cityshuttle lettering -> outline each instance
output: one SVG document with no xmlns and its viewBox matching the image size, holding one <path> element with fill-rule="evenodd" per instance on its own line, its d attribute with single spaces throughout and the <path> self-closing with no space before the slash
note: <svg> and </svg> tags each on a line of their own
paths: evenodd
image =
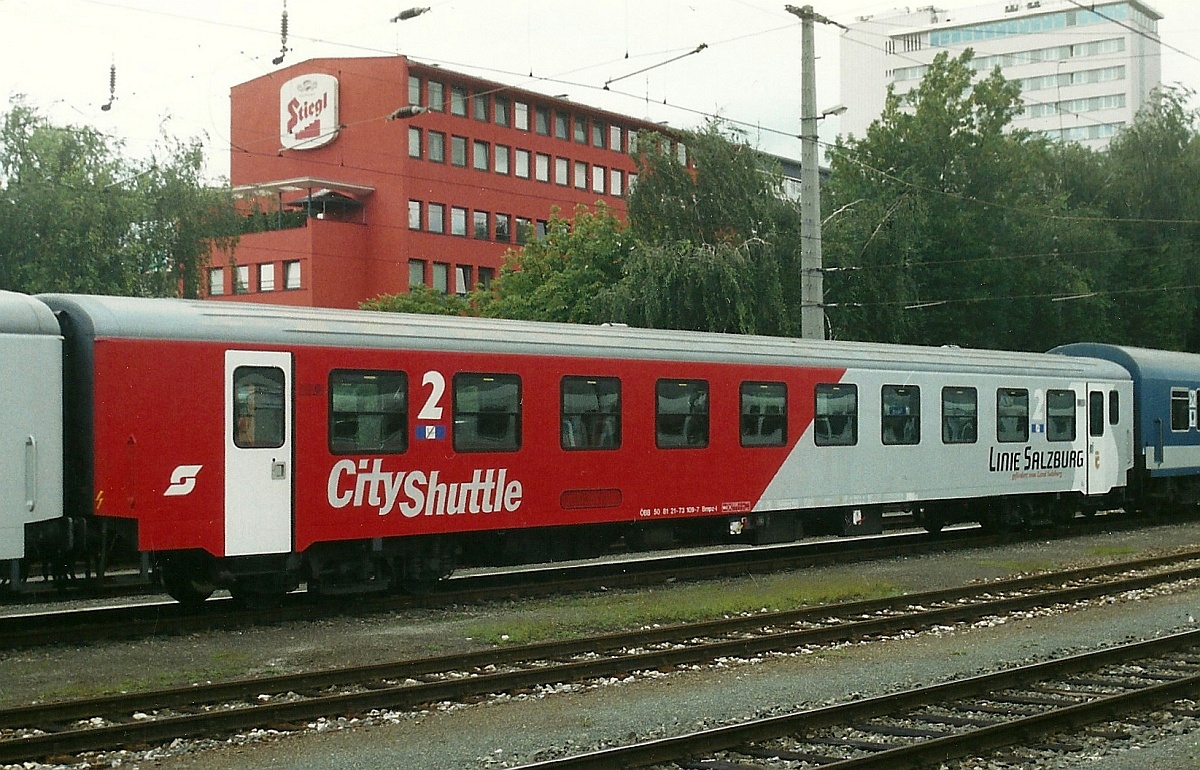
<svg viewBox="0 0 1200 770">
<path fill-rule="evenodd" d="M 989 453 L 989 472 L 1024 472 L 1042 470 L 1063 470 L 1085 467 L 1085 451 L 1081 449 L 1035 450 L 1031 447 L 1026 447 L 1021 451 L 1010 451 L 998 450 L 993 447 Z"/>
<path fill-rule="evenodd" d="M 337 462 L 331 469 L 327 483 L 327 495 L 330 506 L 336 509 L 367 506 L 376 509 L 381 517 L 397 511 L 405 517 L 512 512 L 520 509 L 524 488 L 519 480 L 509 480 L 506 468 L 475 469 L 469 481 L 442 482 L 439 471 L 389 471 L 382 469 L 382 459 L 363 459 L 356 462 L 348 459 Z"/>
</svg>

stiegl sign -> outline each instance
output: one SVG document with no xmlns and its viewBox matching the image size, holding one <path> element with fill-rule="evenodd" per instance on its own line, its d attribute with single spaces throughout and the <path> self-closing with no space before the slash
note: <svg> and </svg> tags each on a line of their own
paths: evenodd
<svg viewBox="0 0 1200 770">
<path fill-rule="evenodd" d="M 283 148 L 301 150 L 314 149 L 330 143 L 337 137 L 339 128 L 338 101 L 338 79 L 332 75 L 315 73 L 293 78 L 282 85 L 280 91 L 280 141 Z"/>
</svg>

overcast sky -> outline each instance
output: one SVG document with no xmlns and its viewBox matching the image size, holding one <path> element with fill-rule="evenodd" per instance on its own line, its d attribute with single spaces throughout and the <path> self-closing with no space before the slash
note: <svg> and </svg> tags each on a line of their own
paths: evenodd
<svg viewBox="0 0 1200 770">
<path fill-rule="evenodd" d="M 711 113 L 745 125 L 751 142 L 770 152 L 799 157 L 800 23 L 777 0 L 422 0 L 431 11 L 398 24 L 389 21 L 412 4 L 401 0 L 287 0 L 288 35 L 285 65 L 317 57 L 407 55 L 413 58 L 626 114 L 687 128 L 697 126 Z M 229 88 L 278 68 L 271 61 L 281 52 L 280 19 L 285 0 L 209 0 L 188 4 L 165 0 L 0 0 L 0 93 L 21 95 L 56 123 L 91 124 L 125 141 L 131 154 L 142 155 L 163 131 L 174 137 L 202 136 L 209 150 L 208 174 L 215 179 L 228 174 Z M 1151 0 L 1162 15 L 1163 81 L 1200 89 L 1200 0 Z M 821 109 L 839 104 L 839 29 L 817 25 L 817 104 Z M 843 23 L 898 7 L 892 0 L 816 0 L 815 10 Z M 943 0 L 935 5 L 952 10 L 981 4 L 976 0 Z M 110 68 L 116 64 L 115 100 L 108 111 Z M 822 124 L 822 138 L 831 139 L 838 132 L 836 119 Z M 918 0 L 912 7 L 930 5 L 934 0 Z M 684 57 L 703 43 L 707 49 Z"/>
</svg>

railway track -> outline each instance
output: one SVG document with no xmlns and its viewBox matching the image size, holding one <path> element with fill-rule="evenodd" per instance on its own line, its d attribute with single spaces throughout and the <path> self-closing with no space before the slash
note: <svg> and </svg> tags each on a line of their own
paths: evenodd
<svg viewBox="0 0 1200 770">
<path fill-rule="evenodd" d="M 423 595 L 381 595 L 356 597 L 351 609 L 342 601 L 314 601 L 302 591 L 287 595 L 279 607 L 247 609 L 226 598 L 212 598 L 199 608 L 186 608 L 164 597 L 143 595 L 129 598 L 118 604 L 62 610 L 0 606 L 0 650 L 28 648 L 69 642 L 73 644 L 134 639 L 243 628 L 355 614 L 387 613 L 414 607 L 426 607 L 619 588 L 632 588 L 672 581 L 711 579 L 770 573 L 850 561 L 863 562 L 923 554 L 1003 545 L 1036 536 L 1040 540 L 1143 528 L 1146 520 L 1136 517 L 1110 516 L 1081 520 L 1066 530 L 1049 530 L 1020 534 L 987 534 L 976 528 L 950 529 L 935 535 L 910 531 L 866 538 L 821 540 L 781 545 L 698 551 L 674 555 L 643 554 L 615 560 L 494 570 L 454 577 Z"/>
<path fill-rule="evenodd" d="M 960 622 L 1041 607 L 1068 604 L 1179 581 L 1200 580 L 1200 551 L 1187 554 L 887 599 L 749 616 L 702 623 L 394 663 L 83 700 L 43 704 L 0 711 L 0 763 L 17 763 L 175 740 L 220 735 L 262 727 L 302 729 L 314 720 L 337 715 L 368 715 L 445 701 L 469 701 L 500 693 L 710 662 L 721 659 L 790 652 L 807 647 Z M 634 766 L 628 758 L 596 767 Z"/>
<path fill-rule="evenodd" d="M 340 601 L 314 602 L 302 592 L 288 595 L 278 608 L 245 610 L 227 598 L 210 600 L 195 610 L 166 599 L 143 596 L 139 602 L 93 608 L 28 612 L 12 607 L 0 615 L 0 649 L 26 648 L 65 642 L 76 643 L 130 639 L 308 620 L 347 614 L 385 613 L 415 606 L 429 606 L 650 585 L 675 580 L 696 580 L 767 573 L 852 560 L 866 561 L 939 551 L 987 547 L 1011 541 L 1010 537 L 983 534 L 977 529 L 962 529 L 934 535 L 912 532 L 864 539 L 820 541 L 782 546 L 704 551 L 679 555 L 634 557 L 620 560 L 495 571 L 452 578 L 427 594 L 360 597 L 350 609 Z"/>
<path fill-rule="evenodd" d="M 773 768 L 823 767 L 827 770 L 890 770 L 928 766 L 1024 743 L 1042 736 L 1057 737 L 1085 726 L 1166 707 L 1177 716 L 1200 716 L 1194 700 L 1200 692 L 1200 632 L 1193 631 L 845 704 L 801 711 L 685 735 L 520 766 L 522 770 L 571 770 L 652 767 L 691 770 L 769 770 Z M 1114 740 L 1126 736 L 1119 729 L 1092 732 Z M 1070 752 L 1075 746 L 1060 740 L 1042 745 Z"/>
</svg>

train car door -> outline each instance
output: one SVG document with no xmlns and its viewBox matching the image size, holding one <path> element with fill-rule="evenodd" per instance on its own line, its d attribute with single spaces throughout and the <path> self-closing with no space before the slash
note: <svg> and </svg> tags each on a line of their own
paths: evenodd
<svg viewBox="0 0 1200 770">
<path fill-rule="evenodd" d="M 225 473 L 224 489 L 225 555 L 231 556 L 290 552 L 292 546 L 293 516 L 292 453 L 292 416 L 293 412 L 292 363 L 291 353 L 229 350 L 225 354 Z"/>
<path fill-rule="evenodd" d="M 1116 411 L 1116 403 L 1109 404 L 1109 399 L 1116 398 L 1116 392 L 1111 390 L 1111 386 L 1090 384 L 1088 390 L 1087 408 L 1088 412 L 1088 437 L 1085 461 L 1087 465 L 1087 494 L 1091 495 L 1108 493 L 1118 482 L 1121 466 L 1120 457 L 1117 449 L 1115 424 L 1110 424 L 1109 413 L 1110 408 Z"/>
</svg>

